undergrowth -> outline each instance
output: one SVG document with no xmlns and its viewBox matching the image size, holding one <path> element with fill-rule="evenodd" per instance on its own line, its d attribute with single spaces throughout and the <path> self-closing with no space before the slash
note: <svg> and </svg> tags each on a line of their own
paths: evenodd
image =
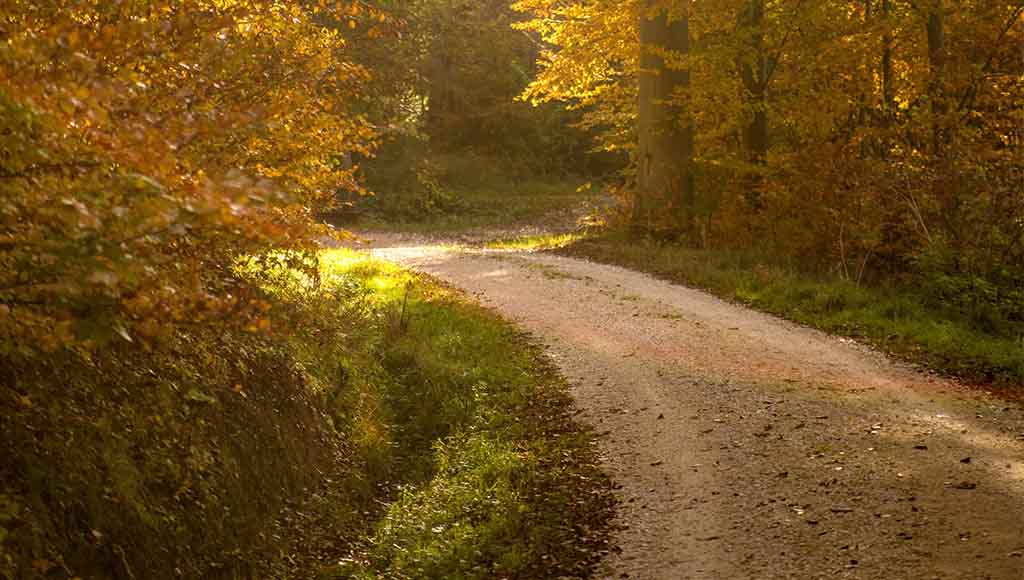
<svg viewBox="0 0 1024 580">
<path fill-rule="evenodd" d="M 689 285 L 828 332 L 862 340 L 893 354 L 949 374 L 996 385 L 1009 386 L 1024 384 L 1024 329 L 1012 324 L 995 325 L 964 310 L 935 300 L 925 289 L 908 286 L 865 287 L 831 277 L 813 275 L 781 264 L 778 260 L 753 252 L 690 249 L 685 247 L 635 239 L 624 233 L 612 231 L 597 235 L 580 237 L 571 244 L 551 244 L 541 240 L 518 242 L 534 249 L 550 248 L 565 254 L 623 266 Z"/>
<path fill-rule="evenodd" d="M 368 182 L 376 194 L 372 196 L 352 198 L 338 214 L 327 218 L 340 226 L 362 229 L 425 233 L 450 233 L 470 230 L 511 229 L 548 223 L 571 223 L 574 215 L 581 212 L 594 195 L 581 188 L 582 178 L 562 173 L 539 173 L 524 167 L 516 167 L 506 159 L 477 155 L 434 154 L 417 159 L 407 159 L 384 170 L 368 171 L 377 178 Z"/>
<path fill-rule="evenodd" d="M 239 261 L 238 275 L 264 291 L 271 328 L 250 331 L 183 327 L 176 335 L 148 345 L 122 343 L 94 353 L 65 353 L 38 360 L 0 360 L 0 578 L 241 578 L 584 577 L 608 548 L 608 523 L 613 507 L 608 481 L 597 468 L 592 436 L 571 420 L 565 385 L 531 342 L 504 322 L 446 287 L 354 252 L 331 249 L 314 258 L 270 255 Z"/>
</svg>

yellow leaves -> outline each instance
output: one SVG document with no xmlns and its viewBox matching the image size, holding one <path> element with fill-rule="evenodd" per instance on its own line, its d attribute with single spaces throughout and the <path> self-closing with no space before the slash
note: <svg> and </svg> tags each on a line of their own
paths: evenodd
<svg viewBox="0 0 1024 580">
<path fill-rule="evenodd" d="M 527 13 L 531 18 L 515 27 L 537 33 L 555 49 L 542 51 L 539 64 L 540 72 L 519 98 L 535 105 L 552 101 L 563 101 L 572 109 L 584 110 L 582 127 L 597 130 L 600 147 L 604 149 L 630 149 L 634 138 L 636 85 L 639 51 L 636 22 L 639 7 L 636 0 L 617 2 L 610 0 L 566 3 L 555 0 L 521 0 L 513 5 L 514 9 Z"/>
<path fill-rule="evenodd" d="M 32 349 L 51 350 L 77 344 L 99 346 L 103 335 L 127 341 L 160 339 L 181 322 L 232 322 L 264 333 L 271 328 L 267 312 L 238 298 L 238 282 L 226 271 L 234 255 L 276 244 L 299 247 L 310 233 L 308 204 L 342 187 L 355 187 L 351 171 L 334 171 L 330 160 L 351 150 L 366 153 L 376 137 L 366 121 L 348 112 L 353 92 L 368 72 L 345 60 L 345 44 L 338 31 L 321 27 L 301 5 L 272 1 L 198 0 L 158 1 L 123 5 L 117 21 L 102 16 L 102 3 L 80 5 L 72 15 L 47 4 L 14 3 L 10 20 L 40 34 L 12 34 L 0 49 L 0 135 L 9 134 L 19 146 L 7 148 L 0 171 L 24 174 L 24 178 L 0 180 L 0 256 L 11 268 L 0 273 L 0 301 L 28 304 L 15 309 L 0 303 L 0 331 Z M 385 16 L 358 2 L 319 2 L 343 27 L 386 22 Z M 249 309 L 260 315 L 250 324 Z"/>
<path fill-rule="evenodd" d="M 253 333 L 266 333 L 270 331 L 272 326 L 270 319 L 266 318 L 260 318 L 255 321 L 247 326 L 246 330 Z"/>
</svg>

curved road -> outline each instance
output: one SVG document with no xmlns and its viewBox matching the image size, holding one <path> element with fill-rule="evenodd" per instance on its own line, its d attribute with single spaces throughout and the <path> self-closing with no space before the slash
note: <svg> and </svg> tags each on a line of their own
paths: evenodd
<svg viewBox="0 0 1024 580">
<path fill-rule="evenodd" d="M 618 553 L 607 562 L 607 578 L 668 579 L 759 579 L 792 578 L 1024 580 L 1024 408 L 892 361 L 851 341 L 840 339 L 624 269 L 549 255 L 473 250 L 380 235 L 372 243 L 376 254 L 439 277 L 469 291 L 540 338 L 571 383 L 582 417 L 603 435 L 603 461 L 618 485 L 622 503 Z"/>
</svg>

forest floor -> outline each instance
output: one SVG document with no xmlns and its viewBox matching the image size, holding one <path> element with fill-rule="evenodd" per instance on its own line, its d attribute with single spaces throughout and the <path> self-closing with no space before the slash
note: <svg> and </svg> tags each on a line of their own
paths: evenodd
<svg viewBox="0 0 1024 580">
<path fill-rule="evenodd" d="M 603 434 L 603 464 L 617 484 L 620 501 L 618 553 L 606 562 L 605 576 L 611 578 L 821 578 L 992 579 L 1021 580 L 1024 568 L 1024 406 L 895 361 L 854 341 L 838 338 L 633 271 L 545 253 L 493 250 L 410 235 L 366 235 L 374 254 L 440 277 L 465 289 L 539 338 L 569 381 L 583 420 Z"/>
</svg>

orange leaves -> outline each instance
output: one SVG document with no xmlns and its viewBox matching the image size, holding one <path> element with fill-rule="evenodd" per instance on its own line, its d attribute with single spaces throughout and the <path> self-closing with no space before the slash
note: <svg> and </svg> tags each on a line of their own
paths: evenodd
<svg viewBox="0 0 1024 580">
<path fill-rule="evenodd" d="M 264 333 L 269 332 L 272 326 L 270 319 L 266 318 L 259 318 L 249 324 L 246 328 L 247 331 L 255 333 Z"/>
<path fill-rule="evenodd" d="M 307 207 L 341 188 L 356 187 L 351 170 L 334 170 L 332 160 L 349 152 L 367 153 L 375 137 L 365 121 L 350 112 L 352 96 L 369 73 L 345 59 L 345 41 L 300 5 L 260 0 L 248 3 L 214 0 L 158 0 L 142 3 L 84 2 L 71 12 L 62 0 L 13 0 L 5 6 L 5 43 L 0 46 L 0 263 L 0 352 L 50 350 L 67 346 L 99 347 L 107 340 L 157 340 L 180 324 L 235 324 L 267 330 L 266 313 L 239 296 L 251 293 L 229 270 L 236 256 L 273 246 L 304 247 L 313 231 Z M 319 2 L 319 7 L 343 22 L 382 24 L 384 17 L 361 2 Z"/>
</svg>

